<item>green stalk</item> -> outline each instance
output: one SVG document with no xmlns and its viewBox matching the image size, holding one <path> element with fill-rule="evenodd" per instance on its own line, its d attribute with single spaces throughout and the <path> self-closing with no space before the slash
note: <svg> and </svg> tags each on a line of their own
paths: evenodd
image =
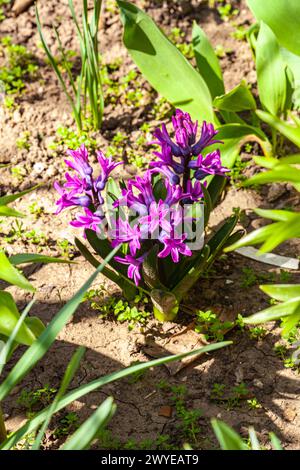
<svg viewBox="0 0 300 470">
<path fill-rule="evenodd" d="M 0 404 L 0 443 L 2 443 L 6 440 L 7 436 L 7 433 L 4 421 L 3 413 Z"/>
</svg>

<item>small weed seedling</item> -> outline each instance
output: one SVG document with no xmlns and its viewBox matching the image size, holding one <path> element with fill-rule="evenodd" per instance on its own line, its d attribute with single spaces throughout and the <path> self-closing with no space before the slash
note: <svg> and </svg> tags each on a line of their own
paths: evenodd
<svg viewBox="0 0 300 470">
<path fill-rule="evenodd" d="M 34 390 L 30 390 L 24 389 L 17 400 L 17 404 L 19 405 L 29 413 L 35 412 L 49 405 L 52 401 L 57 391 L 56 389 L 47 385 L 43 386 L 45 387 Z"/>
<path fill-rule="evenodd" d="M 224 335 L 229 329 L 233 327 L 233 322 L 228 321 L 224 322 L 220 321 L 219 317 L 215 313 L 210 310 L 205 312 L 200 310 L 196 312 L 196 323 L 195 332 L 204 334 L 207 340 L 212 340 L 221 341 L 224 339 Z"/>
</svg>

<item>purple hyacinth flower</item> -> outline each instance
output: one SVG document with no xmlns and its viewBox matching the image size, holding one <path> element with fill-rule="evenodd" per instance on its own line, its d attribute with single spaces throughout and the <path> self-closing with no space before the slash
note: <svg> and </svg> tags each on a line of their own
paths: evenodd
<svg viewBox="0 0 300 470">
<path fill-rule="evenodd" d="M 71 189 L 70 194 L 76 194 L 85 192 L 88 188 L 88 185 L 85 179 L 81 179 L 77 176 L 76 175 L 72 176 L 67 172 L 65 174 L 66 182 L 63 186 L 67 189 Z"/>
<path fill-rule="evenodd" d="M 192 146 L 192 154 L 195 156 L 199 155 L 202 151 L 205 148 L 216 143 L 223 143 L 223 142 L 219 140 L 215 140 L 214 137 L 218 132 L 219 131 L 215 130 L 213 124 L 203 121 L 201 132 L 201 136 L 197 143 L 196 144 Z"/>
<path fill-rule="evenodd" d="M 190 163 L 190 168 L 196 170 L 194 175 L 196 179 L 200 180 L 204 178 L 208 175 L 215 175 L 226 176 L 226 173 L 230 171 L 228 168 L 222 166 L 221 159 L 220 150 L 216 150 L 204 156 L 199 155 L 197 159 L 191 162 Z"/>
<path fill-rule="evenodd" d="M 134 211 L 140 215 L 146 215 L 148 212 L 147 206 L 145 205 L 144 200 L 142 194 L 136 195 L 134 195 L 132 190 L 130 189 L 123 189 L 121 195 L 121 196 L 118 200 L 114 201 L 113 206 L 115 208 L 124 206 L 130 208 L 132 212 L 133 211 Z"/>
<path fill-rule="evenodd" d="M 187 246 L 184 242 L 187 236 L 188 235 L 184 234 L 182 236 L 177 238 L 169 237 L 164 237 L 162 240 L 162 244 L 163 242 L 164 246 L 163 250 L 158 253 L 158 257 L 163 258 L 167 257 L 167 256 L 171 255 L 173 262 L 175 263 L 179 262 L 179 255 L 182 254 L 186 256 L 192 256 L 192 252 Z"/>
<path fill-rule="evenodd" d="M 54 183 L 54 187 L 61 197 L 56 201 L 56 205 L 58 206 L 56 211 L 55 214 L 59 214 L 62 210 L 68 207 L 75 206 L 87 207 L 91 204 L 91 200 L 88 195 L 82 196 L 78 196 L 80 197 L 73 196 L 71 192 L 69 193 L 64 190 L 59 184 L 56 180 Z"/>
<path fill-rule="evenodd" d="M 88 152 L 84 144 L 82 144 L 79 149 L 75 150 L 68 150 L 68 155 L 73 158 L 73 161 L 65 160 L 65 164 L 77 172 L 82 178 L 86 179 L 89 184 L 91 181 L 91 176 L 93 172 L 92 168 L 88 162 Z"/>
<path fill-rule="evenodd" d="M 138 189 L 140 191 L 140 195 L 139 200 L 143 202 L 147 207 L 151 205 L 151 203 L 155 201 L 154 195 L 153 192 L 152 180 L 151 179 L 152 175 L 150 170 L 147 170 L 143 176 L 144 177 L 136 176 L 134 180 L 129 180 L 128 185 L 129 191 L 130 189 L 133 193 L 134 188 Z"/>
<path fill-rule="evenodd" d="M 193 202 L 197 202 L 204 197 L 202 186 L 202 184 L 198 181 L 197 181 L 193 184 L 191 180 L 190 179 L 187 183 L 187 186 L 188 200 Z M 207 186 L 207 182 L 204 182 L 203 185 L 204 186 L 206 187 Z"/>
<path fill-rule="evenodd" d="M 176 174 L 172 172 L 170 168 L 162 162 L 153 162 L 150 164 L 152 167 L 149 171 L 152 173 L 160 173 L 167 177 L 171 184 L 177 185 L 180 181 L 180 177 Z"/>
<path fill-rule="evenodd" d="M 115 247 L 120 244 L 124 243 L 128 243 L 131 254 L 135 256 L 137 251 L 141 246 L 140 241 L 141 235 L 139 225 L 131 226 L 128 221 L 123 221 L 120 217 L 116 223 L 116 228 L 110 230 L 110 237 L 112 240 L 112 247 Z"/>
<path fill-rule="evenodd" d="M 90 210 L 88 208 L 84 208 L 85 216 L 81 213 L 77 213 L 75 217 L 76 217 L 76 220 L 70 222 L 70 225 L 77 228 L 90 229 L 96 231 L 97 231 L 103 220 L 104 216 L 100 212 L 96 212 L 94 213 Z"/>
<path fill-rule="evenodd" d="M 167 192 L 167 194 L 164 201 L 166 205 L 171 206 L 176 204 L 183 199 L 189 195 L 182 192 L 184 191 L 180 185 L 171 185 L 168 180 L 165 180 L 165 184 Z"/>
<path fill-rule="evenodd" d="M 121 264 L 128 265 L 128 269 L 127 274 L 129 278 L 134 280 L 134 281 L 137 287 L 138 286 L 141 279 L 140 269 L 143 262 L 145 258 L 145 255 L 141 256 L 142 257 L 134 258 L 134 257 L 130 255 L 126 255 L 125 258 L 117 257 L 113 258 Z"/>
<path fill-rule="evenodd" d="M 143 233 L 148 231 L 151 235 L 158 229 L 160 228 L 166 232 L 170 232 L 172 228 L 170 222 L 169 218 L 170 212 L 169 206 L 165 204 L 161 199 L 158 203 L 152 202 L 149 208 L 149 214 L 146 216 L 140 218 L 140 224 L 145 225 L 142 228 Z"/>
<path fill-rule="evenodd" d="M 102 191 L 104 188 L 107 182 L 108 178 L 110 174 L 115 168 L 123 163 L 122 161 L 120 162 L 114 162 L 112 158 L 113 157 L 105 157 L 105 156 L 102 151 L 98 151 L 96 152 L 97 156 L 97 159 L 101 167 L 101 174 L 97 179 L 95 183 L 95 186 L 96 190 Z"/>
</svg>

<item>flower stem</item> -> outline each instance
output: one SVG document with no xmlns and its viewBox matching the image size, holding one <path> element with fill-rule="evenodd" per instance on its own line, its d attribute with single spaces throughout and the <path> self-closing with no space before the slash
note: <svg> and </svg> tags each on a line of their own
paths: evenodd
<svg viewBox="0 0 300 470">
<path fill-rule="evenodd" d="M 3 413 L 0 405 L 0 443 L 4 442 L 6 440 L 7 436 L 6 428 L 5 426 L 3 414 Z"/>
</svg>

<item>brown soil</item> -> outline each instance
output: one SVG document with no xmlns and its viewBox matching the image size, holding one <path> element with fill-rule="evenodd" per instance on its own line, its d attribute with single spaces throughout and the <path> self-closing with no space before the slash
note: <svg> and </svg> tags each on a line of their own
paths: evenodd
<svg viewBox="0 0 300 470">
<path fill-rule="evenodd" d="M 211 448 L 217 445 L 209 424 L 212 417 L 221 418 L 243 434 L 251 424 L 255 427 L 263 443 L 267 443 L 269 431 L 275 432 L 286 449 L 297 449 L 300 445 L 300 408 L 298 400 L 300 385 L 299 372 L 284 367 L 283 362 L 273 351 L 274 344 L 280 340 L 280 330 L 276 324 L 267 326 L 267 335 L 259 341 L 250 338 L 248 331 L 232 330 L 225 338 L 233 341 L 233 345 L 198 360 L 174 376 L 165 367 L 155 368 L 133 384 L 126 380 L 114 383 L 73 404 L 67 411 L 75 411 L 82 420 L 109 395 L 114 396 L 119 409 L 109 425 L 112 435 L 124 442 L 134 438 L 137 442 L 164 434 L 170 435 L 173 443 L 181 448 L 182 436 L 178 427 L 179 420 L 174 410 L 171 417 L 161 416 L 162 407 L 173 406 L 170 394 L 155 387 L 162 379 L 173 385 L 187 386 L 186 406 L 189 410 L 202 409 L 199 424 L 201 428 L 196 448 Z M 0 23 L 0 37 L 11 35 L 14 43 L 23 44 L 35 55 L 40 66 L 37 79 L 27 84 L 25 93 L 17 99 L 18 107 L 14 110 L 0 109 L 0 163 L 9 163 L 10 167 L 0 170 L 1 194 L 26 188 L 39 182 L 45 184 L 14 205 L 28 214 L 22 226 L 25 231 L 34 229 L 45 234 L 46 240 L 41 246 L 42 253 L 56 255 L 61 252 L 56 240 L 66 239 L 72 242 L 75 232 L 68 224 L 68 216 L 53 217 L 55 195 L 52 185 L 55 178 L 60 179 L 63 172 L 63 146 L 55 151 L 48 149 L 48 143 L 53 140 L 58 126 L 74 126 L 66 100 L 50 67 L 45 63 L 43 51 L 38 47 L 39 39 L 35 24 L 34 8 L 15 18 L 9 17 Z M 26 418 L 24 408 L 18 404 L 18 397 L 23 389 L 34 390 L 48 384 L 56 388 L 59 384 L 65 367 L 77 345 L 83 345 L 88 349 L 72 388 L 137 361 L 149 360 L 144 347 L 150 336 L 157 338 L 181 331 L 189 320 L 179 315 L 177 324 L 160 325 L 152 319 L 144 328 L 136 327 L 130 332 L 127 324 L 101 318 L 85 301 L 81 306 L 46 356 L 4 403 L 8 430 L 15 430 Z M 208 278 L 201 279 L 189 298 L 189 304 L 203 310 L 211 308 L 231 317 L 239 313 L 247 315 L 269 305 L 266 297 L 258 288 L 259 279 L 268 275 L 279 279 L 279 270 L 233 253 L 218 262 Z M 211 9 L 202 1 L 183 2 L 149 1 L 138 1 L 167 32 L 178 26 L 190 40 L 192 20 L 196 19 L 203 26 L 214 46 L 220 44 L 229 52 L 221 61 L 227 88 L 233 87 L 243 78 L 255 86 L 255 73 L 248 45 L 229 36 L 234 29 L 229 22 L 222 22 L 216 10 Z M 76 265 L 37 265 L 25 269 L 25 273 L 37 290 L 36 302 L 32 309 L 32 315 L 37 315 L 47 323 L 65 302 L 71 297 L 93 271 L 92 267 L 81 258 L 74 247 Z M 232 207 L 239 207 L 246 212 L 242 223 L 248 231 L 258 227 L 259 221 L 253 216 L 252 209 L 257 206 L 278 208 L 288 204 L 299 205 L 299 201 L 289 187 L 268 187 L 259 192 L 241 190 L 231 186 L 224 200 L 216 210 L 211 223 L 211 229 L 232 212 Z M 139 78 L 145 94 L 145 106 L 133 107 L 123 103 L 109 104 L 105 110 L 103 131 L 96 136 L 99 145 L 104 151 L 118 130 L 128 136 L 128 147 L 133 144 L 137 131 L 143 122 L 149 122 L 153 128 L 156 124 L 151 110 L 156 94 Z M 54 22 L 58 23 L 63 43 L 68 49 L 79 50 L 66 1 L 50 1 L 40 3 L 40 15 L 44 22 L 46 36 L 55 53 L 54 36 L 51 27 Z M 121 41 L 120 19 L 116 13 L 106 12 L 103 19 L 101 39 L 101 48 L 106 64 L 122 57 L 122 64 L 117 75 L 121 77 L 134 67 Z M 218 402 L 211 398 L 213 383 L 225 384 L 227 393 L 242 381 L 248 386 L 250 398 L 255 396 L 262 407 L 251 411 L 245 399 L 231 410 L 226 401 Z M 5 246 L 9 253 L 36 251 L 38 247 L 23 237 Z M 252 19 L 244 1 L 240 1 L 237 23 L 247 25 Z M 30 147 L 29 151 L 17 149 L 16 141 L 24 131 L 30 131 Z M 22 309 L 31 297 L 12 287 L 7 287 Z M 278 253 L 299 255 L 298 244 L 289 243 L 279 248 Z M 100 276 L 94 286 L 104 285 L 111 295 L 119 296 L 118 289 Z M 258 281 L 248 287 L 244 268 L 251 268 L 258 277 Z M 38 219 L 27 210 L 34 201 L 44 208 Z M 50 433 L 44 448 L 56 448 L 58 444 Z M 10 170 L 15 167 L 21 168 L 22 179 L 14 176 Z M 300 282 L 300 271 L 291 273 L 291 282 Z M 128 164 L 122 172 L 124 176 L 137 170 Z M 10 228 L 6 222 L 1 225 L 3 233 L 7 234 Z M 246 171 L 256 171 L 252 164 Z"/>
</svg>

